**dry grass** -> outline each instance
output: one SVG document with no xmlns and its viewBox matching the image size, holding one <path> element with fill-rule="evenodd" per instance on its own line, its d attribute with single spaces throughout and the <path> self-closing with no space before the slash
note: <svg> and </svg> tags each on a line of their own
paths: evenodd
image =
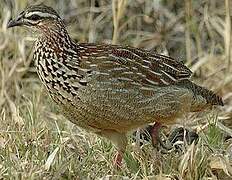
<svg viewBox="0 0 232 180">
<path fill-rule="evenodd" d="M 232 173 L 232 148 L 231 139 L 224 140 L 226 135 L 231 135 L 232 119 L 232 109 L 231 38 L 231 21 L 232 3 L 228 0 L 223 1 L 213 0 L 199 1 L 188 0 L 182 1 L 152 0 L 114 0 L 110 2 L 103 0 L 66 0 L 49 1 L 37 0 L 32 1 L 20 0 L 2 0 L 0 4 L 0 120 L 0 179 L 92 179 L 99 178 L 106 179 L 110 178 L 117 179 L 222 179 L 231 179 Z M 140 147 L 133 145 L 134 140 L 130 140 L 122 170 L 114 169 L 111 162 L 115 149 L 111 143 L 94 135 L 82 130 L 65 120 L 48 97 L 35 72 L 32 60 L 32 43 L 35 36 L 24 29 L 18 28 L 11 30 L 6 29 L 6 25 L 11 15 L 17 15 L 27 4 L 43 2 L 57 9 L 68 24 L 69 31 L 75 40 L 83 42 L 99 42 L 127 44 L 152 50 L 160 53 L 167 54 L 186 61 L 187 65 L 194 71 L 194 80 L 216 91 L 223 96 L 226 105 L 219 110 L 218 116 L 214 113 L 191 115 L 183 118 L 184 125 L 198 130 L 200 137 L 198 144 L 187 146 L 181 154 L 174 152 L 162 154 L 154 149 L 150 142 L 146 142 Z"/>
</svg>

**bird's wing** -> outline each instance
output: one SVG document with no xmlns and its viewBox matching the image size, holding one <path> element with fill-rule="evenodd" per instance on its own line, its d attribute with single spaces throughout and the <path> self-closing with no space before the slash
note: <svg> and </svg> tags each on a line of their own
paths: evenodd
<svg viewBox="0 0 232 180">
<path fill-rule="evenodd" d="M 175 83 L 185 79 L 189 79 L 192 73 L 183 63 L 174 59 L 170 57 L 154 53 L 141 49 L 129 47 L 125 47 L 114 45 L 102 45 L 86 44 L 81 45 L 83 48 L 79 50 L 80 60 L 80 64 L 82 68 L 87 69 L 107 75 L 111 78 L 116 78 L 127 81 L 135 81 L 135 82 L 153 86 L 154 85 L 159 86 L 175 84 Z"/>
</svg>

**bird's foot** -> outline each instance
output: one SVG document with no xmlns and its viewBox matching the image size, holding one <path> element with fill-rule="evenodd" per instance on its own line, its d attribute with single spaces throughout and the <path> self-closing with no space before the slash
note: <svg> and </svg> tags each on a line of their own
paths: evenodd
<svg viewBox="0 0 232 180">
<path fill-rule="evenodd" d="M 183 127 L 175 128 L 167 137 L 163 137 L 163 135 L 161 132 L 162 125 L 160 123 L 156 123 L 152 126 L 149 126 L 147 129 L 151 137 L 152 142 L 153 146 L 157 148 L 159 144 L 162 148 L 162 152 L 166 152 L 171 150 L 174 149 L 178 150 L 182 149 L 184 143 L 188 145 L 192 144 L 193 141 L 197 142 L 198 140 L 198 135 L 196 132 L 185 129 Z"/>
</svg>

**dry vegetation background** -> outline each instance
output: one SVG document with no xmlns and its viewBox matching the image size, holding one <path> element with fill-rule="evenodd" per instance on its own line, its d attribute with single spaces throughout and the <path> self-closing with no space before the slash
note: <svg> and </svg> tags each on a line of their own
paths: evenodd
<svg viewBox="0 0 232 180">
<path fill-rule="evenodd" d="M 231 32 L 232 1 L 228 0 L 117 0 L 110 1 L 104 0 L 52 0 L 48 1 L 40 0 L 0 0 L 0 179 L 93 179 L 98 178 L 106 179 L 114 177 L 113 179 L 226 179 L 232 179 L 232 142 L 231 138 L 232 116 L 232 55 Z M 196 115 L 189 115 L 184 118 L 184 125 L 196 130 L 199 134 L 200 138 L 199 142 L 185 147 L 182 152 L 172 152 L 164 154 L 154 149 L 150 142 L 145 141 L 140 148 L 131 137 L 122 170 L 117 170 L 113 168 L 111 160 L 115 151 L 114 146 L 109 142 L 85 131 L 81 130 L 64 119 L 46 93 L 35 72 L 32 59 L 33 45 L 36 36 L 23 28 L 7 29 L 6 25 L 11 16 L 15 16 L 28 5 L 41 2 L 51 6 L 58 11 L 65 20 L 71 35 L 76 41 L 89 42 L 125 44 L 144 48 L 161 53 L 170 55 L 185 62 L 194 71 L 193 80 L 217 92 L 223 96 L 225 106 L 219 109 L 217 113 L 204 113 Z"/>
</svg>

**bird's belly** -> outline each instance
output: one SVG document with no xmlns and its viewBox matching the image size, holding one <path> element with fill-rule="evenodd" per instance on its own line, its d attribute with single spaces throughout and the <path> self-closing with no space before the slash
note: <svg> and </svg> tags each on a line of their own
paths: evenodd
<svg viewBox="0 0 232 180">
<path fill-rule="evenodd" d="M 65 116 L 72 122 L 83 128 L 91 130 L 95 132 L 105 130 L 113 130 L 121 132 L 126 132 L 153 122 L 160 122 L 166 124 L 175 123 L 176 118 L 188 111 L 189 103 L 191 100 L 192 95 L 188 91 L 177 88 L 163 88 L 156 88 L 153 93 L 149 94 L 149 95 L 141 91 L 134 89 L 114 89 L 110 88 L 104 89 L 88 89 L 78 92 L 80 98 L 72 100 L 72 102 L 62 106 Z"/>
<path fill-rule="evenodd" d="M 94 131 L 111 130 L 115 130 L 121 132 L 126 132 L 144 125 L 151 121 L 148 120 L 148 117 L 145 117 L 142 111 L 138 109 L 136 110 L 130 103 L 126 103 L 122 100 L 120 105 L 119 100 L 111 99 L 104 98 L 104 99 L 98 98 L 94 101 L 94 100 L 90 101 L 92 102 L 80 100 L 75 100 L 75 104 L 68 103 L 63 107 L 65 116 L 72 122 L 83 128 Z"/>
</svg>

